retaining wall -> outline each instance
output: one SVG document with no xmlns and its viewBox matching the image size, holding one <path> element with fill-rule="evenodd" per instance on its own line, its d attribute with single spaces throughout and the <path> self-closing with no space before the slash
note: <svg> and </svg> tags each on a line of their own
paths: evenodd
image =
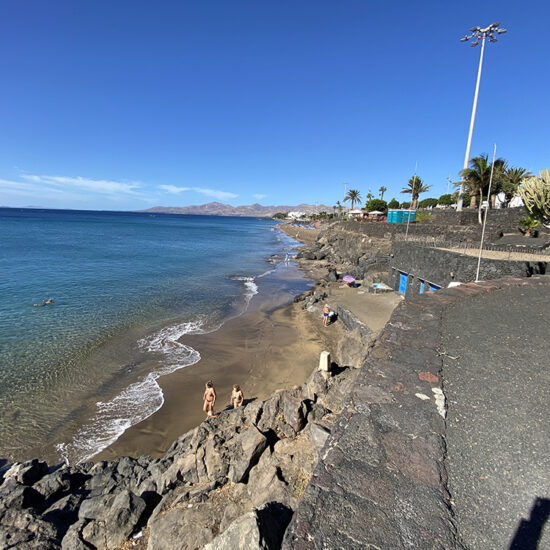
<svg viewBox="0 0 550 550">
<path fill-rule="evenodd" d="M 400 278 L 400 272 L 408 274 L 407 289 L 406 294 L 416 294 L 420 292 L 421 281 L 433 283 L 440 287 L 446 288 L 451 282 L 461 282 L 465 283 L 475 281 L 477 268 L 478 258 L 420 245 L 410 242 L 403 242 L 393 241 L 392 246 L 392 255 L 390 259 L 390 267 L 388 275 L 388 285 L 395 289 L 399 290 Z M 516 277 L 529 277 L 535 274 L 546 274 L 548 267 L 548 262 L 539 262 L 500 260 L 482 259 L 480 267 L 480 280 L 491 280 L 509 276 Z"/>
</svg>

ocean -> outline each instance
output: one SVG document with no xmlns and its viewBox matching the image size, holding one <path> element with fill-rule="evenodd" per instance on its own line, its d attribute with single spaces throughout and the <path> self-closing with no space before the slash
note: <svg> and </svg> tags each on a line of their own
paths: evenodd
<svg viewBox="0 0 550 550">
<path fill-rule="evenodd" d="M 161 214 L 0 208 L 0 459 L 21 460 L 36 456 L 54 457 L 73 463 L 89 459 L 118 438 L 126 429 L 151 415 L 162 406 L 163 396 L 157 378 L 200 361 L 200 353 L 184 343 L 184 335 L 216 331 L 226 320 L 244 313 L 278 265 L 269 258 L 288 252 L 296 243 L 275 228 L 275 222 L 265 219 Z M 307 289 L 310 281 L 294 279 L 287 282 L 294 294 Z M 278 277 L 276 284 L 285 286 L 284 277 Z M 54 303 L 42 305 L 50 297 Z"/>
</svg>

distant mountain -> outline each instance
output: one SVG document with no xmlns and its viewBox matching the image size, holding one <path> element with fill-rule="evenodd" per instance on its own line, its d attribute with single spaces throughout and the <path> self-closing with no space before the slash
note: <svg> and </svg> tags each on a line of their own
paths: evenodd
<svg viewBox="0 0 550 550">
<path fill-rule="evenodd" d="M 277 206 L 263 206 L 257 203 L 252 205 L 234 207 L 230 205 L 217 202 L 213 202 L 205 204 L 193 206 L 179 207 L 168 207 L 158 206 L 142 211 L 143 212 L 163 213 L 172 214 L 187 214 L 204 215 L 227 216 L 269 217 L 272 217 L 275 213 L 282 212 L 300 211 L 306 213 L 332 212 L 334 208 L 323 205 L 316 205 L 302 204 L 294 206 L 283 205 Z"/>
</svg>

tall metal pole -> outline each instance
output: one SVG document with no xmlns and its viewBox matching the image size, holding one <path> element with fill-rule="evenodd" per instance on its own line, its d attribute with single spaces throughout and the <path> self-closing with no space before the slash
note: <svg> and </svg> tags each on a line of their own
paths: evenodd
<svg viewBox="0 0 550 550">
<path fill-rule="evenodd" d="M 472 111 L 468 137 L 463 169 L 468 168 L 474 125 L 478 99 L 480 82 L 481 76 L 485 42 L 486 37 L 483 34 L 477 79 L 474 98 Z M 463 206 L 464 186 L 464 180 L 462 180 L 457 205 L 457 211 L 462 211 Z"/>
<path fill-rule="evenodd" d="M 475 27 L 471 29 L 472 34 L 464 37 L 460 41 L 467 41 L 474 37 L 475 39 L 471 45 L 475 47 L 481 38 L 482 42 L 478 72 L 474 98 L 470 124 L 466 150 L 463 169 L 467 169 L 469 162 L 471 145 L 478 99 L 483 59 L 485 43 L 487 36 L 491 42 L 496 42 L 495 34 L 502 34 L 508 31 L 498 27 L 501 23 L 494 23 L 483 29 L 479 27 Z M 457 211 L 462 211 L 463 207 L 464 187 L 464 181 L 462 178 L 457 205 Z"/>
<path fill-rule="evenodd" d="M 491 171 L 488 192 L 487 208 L 485 209 L 485 213 L 482 232 L 480 246 L 477 268 L 475 282 L 479 282 L 480 266 L 483 248 L 484 238 L 487 218 L 489 207 L 489 203 L 492 183 L 494 170 L 494 166 L 496 154 L 496 149 L 497 147 L 495 142 L 491 169 Z"/>
</svg>

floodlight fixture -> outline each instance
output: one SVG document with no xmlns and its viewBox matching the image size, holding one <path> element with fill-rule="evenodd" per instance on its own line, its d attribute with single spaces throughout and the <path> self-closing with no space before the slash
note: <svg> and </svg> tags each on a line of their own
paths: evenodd
<svg viewBox="0 0 550 550">
<path fill-rule="evenodd" d="M 470 29 L 471 34 L 459 40 L 466 42 L 473 39 L 471 46 L 476 47 L 480 41 L 482 42 L 474 99 L 472 111 L 468 138 L 463 169 L 468 167 L 476 111 L 482 67 L 485 43 L 485 39 L 488 38 L 490 42 L 497 42 L 495 34 L 499 35 L 507 32 L 506 29 L 499 28 L 500 22 L 496 22 L 484 28 L 474 27 Z M 462 180 L 459 193 L 459 197 L 457 203 L 457 211 L 462 211 L 464 191 L 464 180 Z"/>
</svg>

